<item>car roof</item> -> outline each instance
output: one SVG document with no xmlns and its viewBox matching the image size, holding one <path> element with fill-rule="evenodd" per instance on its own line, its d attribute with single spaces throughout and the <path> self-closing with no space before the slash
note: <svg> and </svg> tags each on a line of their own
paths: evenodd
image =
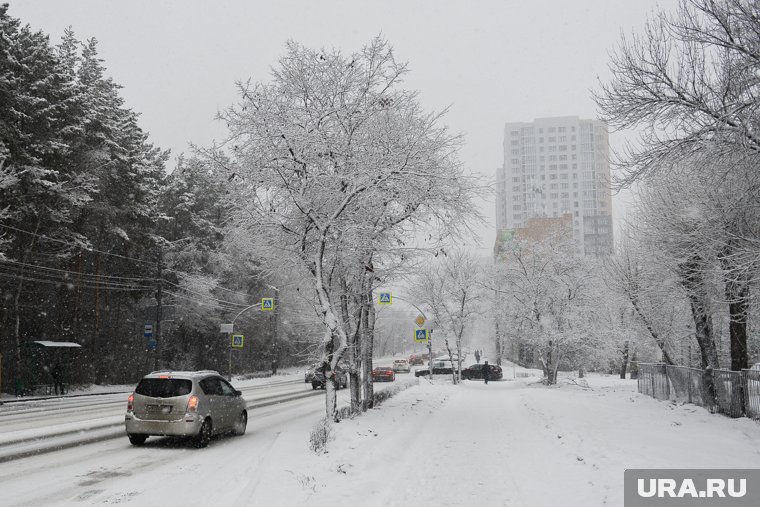
<svg viewBox="0 0 760 507">
<path fill-rule="evenodd" d="M 171 378 L 203 378 L 211 376 L 221 376 L 217 371 L 213 370 L 185 371 L 165 370 L 157 370 L 146 375 L 142 378 L 160 378 L 168 376 Z"/>
</svg>

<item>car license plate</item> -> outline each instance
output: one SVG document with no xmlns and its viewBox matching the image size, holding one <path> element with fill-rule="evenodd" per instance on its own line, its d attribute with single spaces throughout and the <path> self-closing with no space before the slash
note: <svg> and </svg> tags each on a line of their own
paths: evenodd
<svg viewBox="0 0 760 507">
<path fill-rule="evenodd" d="M 155 413 L 159 412 L 164 414 L 168 414 L 172 412 L 172 406 L 158 405 L 146 405 L 146 411 L 150 413 Z"/>
</svg>

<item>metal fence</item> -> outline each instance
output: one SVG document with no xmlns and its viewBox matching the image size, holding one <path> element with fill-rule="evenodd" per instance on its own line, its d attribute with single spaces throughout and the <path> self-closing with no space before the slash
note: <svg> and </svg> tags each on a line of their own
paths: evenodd
<svg viewBox="0 0 760 507">
<path fill-rule="evenodd" d="M 740 372 L 718 369 L 712 371 L 672 365 L 639 363 L 638 392 L 662 400 L 672 400 L 702 406 L 715 413 L 721 413 L 734 418 L 746 416 L 760 421 L 760 370 L 744 370 Z"/>
<path fill-rule="evenodd" d="M 760 421 L 760 370 L 744 370 L 743 373 L 745 377 L 745 415 L 756 420 Z"/>
</svg>

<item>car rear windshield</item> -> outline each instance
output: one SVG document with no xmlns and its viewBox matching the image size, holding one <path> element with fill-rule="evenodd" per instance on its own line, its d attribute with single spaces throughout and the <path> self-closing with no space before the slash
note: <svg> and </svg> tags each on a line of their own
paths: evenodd
<svg viewBox="0 0 760 507">
<path fill-rule="evenodd" d="M 138 394 L 151 397 L 164 398 L 182 396 L 190 393 L 192 386 L 192 381 L 187 379 L 173 379 L 151 378 L 141 379 L 135 391 Z"/>
</svg>

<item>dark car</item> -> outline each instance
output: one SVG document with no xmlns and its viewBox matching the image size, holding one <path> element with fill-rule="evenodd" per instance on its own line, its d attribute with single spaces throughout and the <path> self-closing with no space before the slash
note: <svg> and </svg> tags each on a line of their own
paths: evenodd
<svg viewBox="0 0 760 507">
<path fill-rule="evenodd" d="M 305 383 L 311 383 L 314 377 L 315 373 L 319 367 L 321 365 L 315 364 L 308 367 L 308 368 L 305 372 L 304 379 L 305 377 Z"/>
<path fill-rule="evenodd" d="M 326 389 L 326 380 L 324 372 L 321 368 L 317 368 L 314 372 L 311 378 L 312 389 L 316 390 L 318 388 Z M 344 388 L 348 386 L 348 376 L 345 370 L 340 367 L 338 367 L 335 372 L 337 382 L 336 383 L 336 389 Z"/>
<path fill-rule="evenodd" d="M 395 373 L 391 367 L 377 367 L 372 370 L 372 382 L 388 382 L 395 381 Z"/>
<path fill-rule="evenodd" d="M 472 380 L 483 380 L 483 364 L 474 364 L 462 370 L 462 378 Z M 489 380 L 499 380 L 503 378 L 501 366 L 488 364 L 489 372 Z"/>
<path fill-rule="evenodd" d="M 450 360 L 441 360 L 433 359 L 433 374 L 436 375 L 448 374 L 452 374 L 454 368 Z M 419 377 L 421 376 L 425 376 L 429 374 L 429 367 L 425 367 L 415 371 L 415 376 Z"/>
</svg>

